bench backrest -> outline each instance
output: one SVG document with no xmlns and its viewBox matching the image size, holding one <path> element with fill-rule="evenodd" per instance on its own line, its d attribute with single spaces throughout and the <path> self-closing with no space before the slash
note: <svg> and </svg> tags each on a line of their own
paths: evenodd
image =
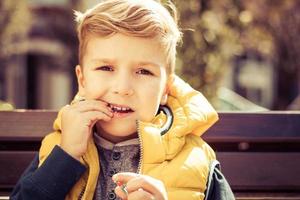
<svg viewBox="0 0 300 200">
<path fill-rule="evenodd" d="M 237 196 L 243 196 L 250 194 L 250 196 L 262 194 L 267 195 L 279 194 L 282 195 L 300 199 L 300 112 L 280 112 L 246 113 L 241 112 L 227 113 L 219 113 L 221 119 L 214 126 L 207 131 L 203 137 L 215 150 L 219 161 L 221 162 L 222 170 Z M 42 139 L 46 134 L 52 131 L 52 125 L 57 113 L 56 111 L 28 110 L 18 110 L 14 111 L 0 111 L 0 195 L 9 193 L 20 176 L 38 150 Z"/>
</svg>

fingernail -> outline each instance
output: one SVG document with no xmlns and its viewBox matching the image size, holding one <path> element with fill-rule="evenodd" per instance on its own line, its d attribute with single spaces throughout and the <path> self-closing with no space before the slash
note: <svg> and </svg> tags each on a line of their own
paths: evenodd
<svg viewBox="0 0 300 200">
<path fill-rule="evenodd" d="M 117 176 L 115 175 L 113 175 L 112 178 L 112 180 L 116 183 Z"/>
<path fill-rule="evenodd" d="M 118 186 L 122 186 L 124 184 L 120 181 L 116 181 L 118 182 L 116 183 Z"/>
<path fill-rule="evenodd" d="M 114 116 L 113 112 L 110 112 L 110 116 L 113 117 Z"/>
</svg>

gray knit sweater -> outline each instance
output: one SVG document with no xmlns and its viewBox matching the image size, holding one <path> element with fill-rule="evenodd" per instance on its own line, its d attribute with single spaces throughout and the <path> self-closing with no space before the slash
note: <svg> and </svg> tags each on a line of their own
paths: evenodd
<svg viewBox="0 0 300 200">
<path fill-rule="evenodd" d="M 110 200 L 119 199 L 114 192 L 116 185 L 112 180 L 113 175 L 119 172 L 137 172 L 140 156 L 139 142 L 138 138 L 125 141 L 120 143 L 114 144 L 100 137 L 95 133 L 94 138 L 98 151 L 100 166 L 100 174 L 97 183 L 96 189 L 94 195 L 94 200 L 102 200 L 106 199 Z"/>
</svg>

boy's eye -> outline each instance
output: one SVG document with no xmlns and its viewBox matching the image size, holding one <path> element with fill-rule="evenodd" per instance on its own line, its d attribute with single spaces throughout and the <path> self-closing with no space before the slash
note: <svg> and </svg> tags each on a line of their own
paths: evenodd
<svg viewBox="0 0 300 200">
<path fill-rule="evenodd" d="M 155 75 L 150 71 L 145 69 L 141 69 L 140 70 L 139 69 L 137 73 L 139 74 L 146 75 Z"/>
<path fill-rule="evenodd" d="M 97 67 L 96 70 L 109 71 L 113 71 L 113 68 L 110 66 L 99 66 L 101 67 Z"/>
</svg>

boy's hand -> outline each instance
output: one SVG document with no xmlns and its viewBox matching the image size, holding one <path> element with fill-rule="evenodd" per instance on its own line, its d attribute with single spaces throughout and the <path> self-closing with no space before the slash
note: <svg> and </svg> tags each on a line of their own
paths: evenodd
<svg viewBox="0 0 300 200">
<path fill-rule="evenodd" d="M 168 200 L 166 190 L 163 183 L 159 180 L 153 178 L 149 176 L 137 174 L 135 173 L 125 172 L 123 173 L 119 173 L 113 176 L 113 181 L 118 185 L 115 189 L 115 194 L 123 200 L 158 200 Z"/>
<path fill-rule="evenodd" d="M 61 122 L 61 126 L 62 136 L 60 145 L 62 149 L 68 153 L 73 157 L 78 160 L 79 160 L 82 155 L 86 152 L 87 148 L 88 141 L 91 136 L 92 130 L 96 122 L 99 120 L 109 121 L 113 116 L 113 114 L 106 102 L 94 100 L 86 100 L 84 101 L 80 101 L 76 103 L 66 107 L 62 111 Z"/>
</svg>

